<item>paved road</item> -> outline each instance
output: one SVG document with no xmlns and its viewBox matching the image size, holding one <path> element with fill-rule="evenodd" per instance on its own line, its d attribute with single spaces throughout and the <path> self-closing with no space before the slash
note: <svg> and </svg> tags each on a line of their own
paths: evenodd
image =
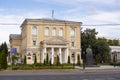
<svg viewBox="0 0 120 80">
<path fill-rule="evenodd" d="M 82 70 L 77 69 L 73 70 L 34 70 L 30 71 L 32 70 L 22 71 L 0 71 L 0 80 L 120 80 L 120 69 L 114 69 L 110 70 L 112 69 L 98 70 L 97 69 L 91 70 Z"/>
<path fill-rule="evenodd" d="M 0 80 L 120 80 L 120 73 L 109 73 L 105 74 L 101 73 L 103 74 L 99 73 L 101 74 L 72 74 L 58 75 L 4 75 L 0 76 Z"/>
</svg>

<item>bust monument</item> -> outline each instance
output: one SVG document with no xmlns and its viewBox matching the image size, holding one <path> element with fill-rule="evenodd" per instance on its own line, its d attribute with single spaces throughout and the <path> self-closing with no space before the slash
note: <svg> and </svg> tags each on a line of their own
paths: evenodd
<svg viewBox="0 0 120 80">
<path fill-rule="evenodd" d="M 86 65 L 89 66 L 94 65 L 94 62 L 92 50 L 90 44 L 86 50 Z"/>
</svg>

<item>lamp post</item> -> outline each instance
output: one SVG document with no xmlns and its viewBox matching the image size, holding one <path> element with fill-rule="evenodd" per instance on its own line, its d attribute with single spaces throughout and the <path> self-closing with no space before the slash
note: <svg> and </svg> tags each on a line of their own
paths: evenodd
<svg viewBox="0 0 120 80">
<path fill-rule="evenodd" d="M 73 62 L 73 70 L 75 67 L 75 54 L 73 52 L 72 56 Z"/>
</svg>

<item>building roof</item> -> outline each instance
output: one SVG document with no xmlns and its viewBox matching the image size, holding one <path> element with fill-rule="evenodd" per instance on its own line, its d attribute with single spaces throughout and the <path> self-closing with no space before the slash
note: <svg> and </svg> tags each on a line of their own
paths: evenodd
<svg viewBox="0 0 120 80">
<path fill-rule="evenodd" d="M 21 37 L 22 39 L 21 34 L 10 34 L 10 39 L 21 39 Z"/>
<path fill-rule="evenodd" d="M 42 22 L 46 21 L 53 22 L 57 22 L 70 23 L 80 23 L 78 24 L 82 25 L 82 22 L 73 21 L 63 20 L 52 18 L 47 18 L 35 19 L 30 19 L 28 18 L 24 20 L 21 26 L 22 28 L 22 26 L 25 22 L 30 21 L 34 22 L 37 21 L 35 22 L 42 21 L 40 22 L 44 21 Z"/>
<path fill-rule="evenodd" d="M 28 21 L 30 20 L 31 21 L 50 21 L 63 22 L 75 22 L 77 21 L 73 21 L 63 20 L 52 18 L 43 18 L 39 19 L 24 19 Z M 80 23 L 82 22 L 77 22 L 79 23 Z"/>
<path fill-rule="evenodd" d="M 109 46 L 111 50 L 111 52 L 117 51 L 115 52 L 120 52 L 120 46 Z"/>
</svg>

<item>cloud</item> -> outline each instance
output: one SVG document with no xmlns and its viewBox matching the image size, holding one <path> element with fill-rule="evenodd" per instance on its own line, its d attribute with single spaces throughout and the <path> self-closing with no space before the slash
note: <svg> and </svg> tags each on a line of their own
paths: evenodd
<svg viewBox="0 0 120 80">
<path fill-rule="evenodd" d="M 81 21 L 83 21 L 83 25 L 85 24 L 85 25 L 89 24 L 87 25 L 91 24 L 89 25 L 96 24 L 96 25 L 103 24 L 120 24 L 120 14 L 119 16 L 120 12 L 120 11 L 115 11 L 117 12 L 100 12 L 97 14 L 92 15 L 88 16 L 82 18 Z M 120 35 L 120 30 L 119 32 L 120 28 L 120 25 L 115 26 L 117 25 L 104 25 L 106 26 L 102 25 L 104 26 L 83 26 L 85 28 L 83 29 L 88 28 L 94 28 L 99 32 L 99 36 L 103 36 L 106 37 L 104 36 L 108 37 L 109 35 L 109 37 L 120 38 L 119 33 Z"/>
<path fill-rule="evenodd" d="M 51 17 L 51 13 L 50 9 L 53 8 L 57 9 L 56 10 L 55 14 L 55 18 L 62 19 L 66 20 L 75 21 L 83 22 L 83 25 L 86 24 L 115 24 L 120 23 L 120 12 L 119 10 L 115 8 L 116 10 L 109 11 L 109 10 L 104 10 L 103 6 L 104 7 L 108 7 L 108 9 L 109 9 L 108 5 L 113 7 L 117 5 L 117 7 L 119 6 L 120 2 L 120 0 L 30 0 L 33 1 L 42 3 L 46 3 L 45 4 L 46 7 L 46 8 L 43 7 L 38 10 L 39 9 L 32 10 L 34 9 L 26 9 L 26 8 L 22 10 L 23 9 L 11 9 L 8 11 L 5 9 L 0 8 L 0 23 L 14 23 L 21 24 L 24 20 L 26 18 L 49 18 Z M 82 26 L 82 27 L 87 28 L 97 28 L 95 29 L 99 32 L 99 36 L 108 36 L 119 37 L 120 31 L 120 26 Z M 4 41 L 10 42 L 9 41 L 9 34 L 18 34 L 20 33 L 20 29 L 19 26 L 21 25 L 0 25 L 0 43 Z M 57 6 L 52 6 L 55 5 L 59 5 L 59 8 L 55 7 Z M 52 5 L 50 6 L 46 6 L 46 5 L 50 4 L 54 4 Z M 34 4 L 33 7 L 35 7 Z M 8 14 L 6 13 L 9 12 Z"/>
<path fill-rule="evenodd" d="M 5 40 L 8 44 L 9 42 L 9 34 L 11 34 L 20 33 L 20 29 L 19 26 L 21 25 L 1 25 L 3 24 L 16 23 L 21 23 L 23 18 L 21 16 L 13 15 L 0 15 L 1 19 L 0 17 L 0 43 L 4 42 Z"/>
<path fill-rule="evenodd" d="M 24 19 L 29 18 L 42 18 L 47 17 L 47 14 L 49 13 L 45 12 L 45 11 L 40 14 L 41 13 L 37 11 L 35 12 L 23 12 L 26 14 L 0 14 L 0 43 L 4 42 L 5 40 L 8 44 L 9 42 L 9 35 L 12 34 L 20 34 L 21 33 L 20 28 L 19 28 L 22 23 L 24 20 Z M 20 24 L 18 25 L 14 25 L 15 24 Z M 13 25 L 9 25 L 9 24 L 13 24 Z M 5 24 L 7 25 L 2 25 Z"/>
<path fill-rule="evenodd" d="M 34 1 L 41 2 L 45 3 L 54 4 L 58 3 L 56 4 L 61 4 L 62 6 L 62 4 L 75 5 L 77 4 L 80 5 L 80 3 L 91 3 L 102 4 L 113 5 L 120 4 L 120 0 L 31 0 Z"/>
<path fill-rule="evenodd" d="M 119 25 L 120 21 L 119 23 L 120 19 L 120 14 L 119 16 L 120 12 L 120 11 L 116 11 L 114 12 L 100 12 L 96 14 L 84 17 L 83 16 L 83 21 L 85 21 L 86 25 L 88 22 L 88 24 L 92 23 L 93 24 L 100 24 L 98 23 L 102 24 L 100 23 L 105 24 L 103 23 L 108 24 L 117 24 L 118 23 Z"/>
<path fill-rule="evenodd" d="M 5 9 L 0 8 L 0 12 L 4 11 Z"/>
</svg>

